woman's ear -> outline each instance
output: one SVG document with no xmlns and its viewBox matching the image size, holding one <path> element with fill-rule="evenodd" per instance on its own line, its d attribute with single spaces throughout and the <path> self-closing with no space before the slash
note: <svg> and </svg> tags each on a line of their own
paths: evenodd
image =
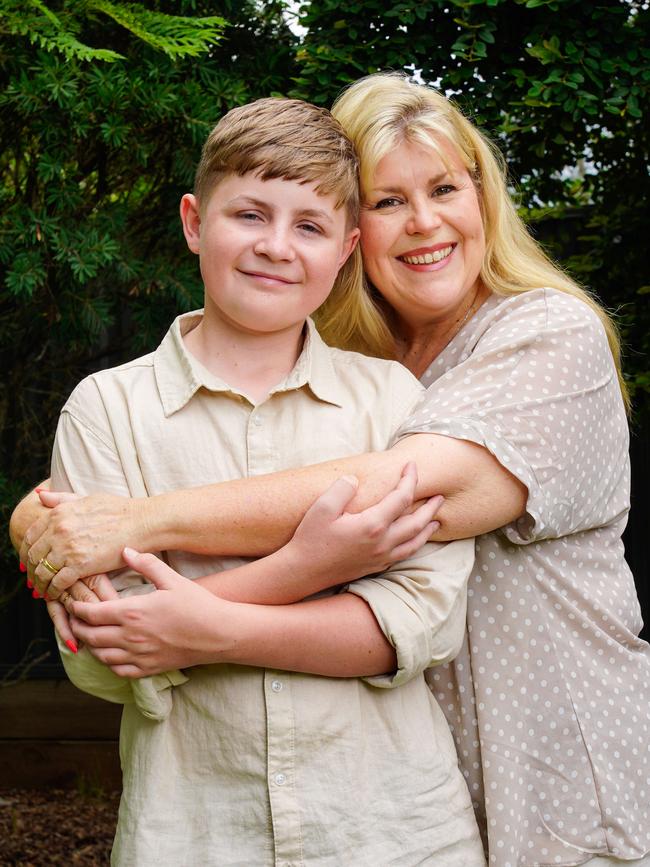
<svg viewBox="0 0 650 867">
<path fill-rule="evenodd" d="M 194 253 L 198 255 L 199 251 L 201 218 L 197 197 L 190 193 L 183 195 L 180 205 L 180 216 L 184 234 L 188 247 Z"/>
</svg>

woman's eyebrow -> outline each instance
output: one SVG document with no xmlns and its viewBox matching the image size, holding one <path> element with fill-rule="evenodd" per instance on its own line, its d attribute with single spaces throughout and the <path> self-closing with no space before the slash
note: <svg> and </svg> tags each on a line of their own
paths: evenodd
<svg viewBox="0 0 650 867">
<path fill-rule="evenodd" d="M 445 179 L 449 178 L 453 173 L 451 170 L 445 170 L 435 175 L 427 181 L 427 186 L 433 186 Z M 389 186 L 376 187 L 372 188 L 372 193 L 397 193 L 402 191 L 402 187 L 399 185 L 393 185 Z"/>
</svg>

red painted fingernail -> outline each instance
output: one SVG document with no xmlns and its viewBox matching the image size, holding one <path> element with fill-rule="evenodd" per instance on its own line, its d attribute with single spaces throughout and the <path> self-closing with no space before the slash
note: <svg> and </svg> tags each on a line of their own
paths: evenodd
<svg viewBox="0 0 650 867">
<path fill-rule="evenodd" d="M 34 489 L 36 493 L 40 493 L 43 490 L 45 490 L 41 487 L 37 487 Z"/>
<path fill-rule="evenodd" d="M 76 654 L 78 652 L 78 648 L 76 644 L 71 640 L 66 640 L 65 642 L 66 646 L 70 649 L 70 651 Z"/>
<path fill-rule="evenodd" d="M 31 579 L 27 578 L 26 583 L 27 588 L 31 590 L 34 586 L 33 582 Z"/>
<path fill-rule="evenodd" d="M 37 589 L 33 589 L 32 592 L 32 597 L 35 599 L 39 599 L 40 597 L 40 595 Z"/>
<path fill-rule="evenodd" d="M 27 568 L 25 564 L 21 562 L 19 564 L 19 570 L 21 573 L 25 573 L 27 570 Z"/>
</svg>

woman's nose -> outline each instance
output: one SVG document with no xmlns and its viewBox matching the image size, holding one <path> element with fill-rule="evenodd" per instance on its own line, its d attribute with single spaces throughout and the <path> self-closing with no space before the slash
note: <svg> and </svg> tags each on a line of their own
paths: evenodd
<svg viewBox="0 0 650 867">
<path fill-rule="evenodd" d="M 254 252 L 259 255 L 265 256 L 273 261 L 293 261 L 295 258 L 295 250 L 289 233 L 281 227 L 275 227 L 267 226 L 259 238 L 254 246 Z"/>
<path fill-rule="evenodd" d="M 412 203 L 407 222 L 406 229 L 408 234 L 419 235 L 429 235 L 441 225 L 441 219 L 438 210 L 434 201 L 427 197 L 425 200 Z"/>
</svg>

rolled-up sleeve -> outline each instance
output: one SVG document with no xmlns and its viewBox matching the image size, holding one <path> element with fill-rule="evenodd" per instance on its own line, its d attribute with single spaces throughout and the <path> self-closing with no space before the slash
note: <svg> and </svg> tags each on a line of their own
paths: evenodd
<svg viewBox="0 0 650 867">
<path fill-rule="evenodd" d="M 474 560 L 474 539 L 465 539 L 447 543 L 428 543 L 412 558 L 399 562 L 386 572 L 358 580 L 348 585 L 346 590 L 364 599 L 370 607 L 382 631 L 397 653 L 397 670 L 390 674 L 363 679 L 377 687 L 394 688 L 408 681 L 430 667 L 451 661 L 460 650 L 466 625 L 467 584 Z"/>
</svg>

